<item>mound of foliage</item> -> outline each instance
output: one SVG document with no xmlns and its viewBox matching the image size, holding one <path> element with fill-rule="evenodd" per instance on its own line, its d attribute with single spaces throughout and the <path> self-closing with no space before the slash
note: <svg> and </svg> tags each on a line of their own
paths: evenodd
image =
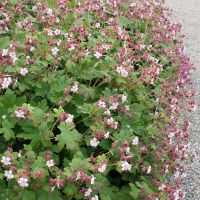
<svg viewBox="0 0 200 200">
<path fill-rule="evenodd" d="M 181 180 L 183 176 L 183 160 L 188 157 L 188 139 L 189 121 L 180 120 L 181 113 L 194 110 L 195 104 L 193 98 L 194 92 L 190 76 L 192 68 L 189 58 L 185 55 L 180 32 L 181 25 L 172 23 L 168 20 L 169 10 L 165 8 L 162 0 L 141 0 L 137 1 L 123 0 L 48 0 L 6 0 L 0 2 L 0 144 L 0 199 L 25 200 L 78 200 L 82 199 L 97 200 L 121 200 L 144 199 L 153 200 L 178 199 L 183 197 L 184 193 L 181 188 Z M 174 175 L 173 182 L 166 181 L 166 177 Z"/>
</svg>

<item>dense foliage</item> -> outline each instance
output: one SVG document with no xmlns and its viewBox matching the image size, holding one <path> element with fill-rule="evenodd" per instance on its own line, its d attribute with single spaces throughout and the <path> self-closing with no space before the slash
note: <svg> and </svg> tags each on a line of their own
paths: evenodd
<svg viewBox="0 0 200 200">
<path fill-rule="evenodd" d="M 141 0 L 137 1 L 123 0 L 51 0 L 47 1 L 31 0 L 6 0 L 0 2 L 0 117 L 0 185 L 0 199 L 25 200 L 59 200 L 63 199 L 118 200 L 147 199 L 151 200 L 162 199 L 178 199 L 183 197 L 184 193 L 181 188 L 181 180 L 184 176 L 183 169 L 183 160 L 188 157 L 188 138 L 189 122 L 180 119 L 180 115 L 187 110 L 192 111 L 196 107 L 193 99 L 194 93 L 190 76 L 192 68 L 189 58 L 185 55 L 180 32 L 181 25 L 171 23 L 168 19 L 169 12 L 161 0 Z M 174 175 L 173 182 L 166 181 L 166 177 Z"/>
</svg>

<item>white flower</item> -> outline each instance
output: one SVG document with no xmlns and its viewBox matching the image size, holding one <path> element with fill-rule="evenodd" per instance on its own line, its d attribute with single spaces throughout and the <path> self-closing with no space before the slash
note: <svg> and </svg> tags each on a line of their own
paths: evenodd
<svg viewBox="0 0 200 200">
<path fill-rule="evenodd" d="M 111 114 L 110 110 L 109 109 L 105 109 L 107 110 L 103 113 L 106 115 L 110 116 Z"/>
<path fill-rule="evenodd" d="M 114 20 L 114 18 L 109 18 L 107 22 L 110 26 L 111 24 Z"/>
<path fill-rule="evenodd" d="M 96 23 L 95 26 L 95 28 L 99 29 L 101 25 L 99 24 L 101 23 Z"/>
<path fill-rule="evenodd" d="M 32 8 L 32 11 L 36 12 L 35 11 L 37 10 L 37 6 L 34 5 Z"/>
<path fill-rule="evenodd" d="M 2 115 L 2 119 L 6 119 L 7 116 L 6 115 Z"/>
<path fill-rule="evenodd" d="M 130 7 L 135 7 L 137 4 L 134 2 L 130 4 Z"/>
<path fill-rule="evenodd" d="M 51 192 L 53 192 L 54 191 L 56 186 L 52 186 L 51 188 Z"/>
<path fill-rule="evenodd" d="M 35 47 L 34 46 L 30 48 L 31 53 L 33 50 L 34 52 Z"/>
<path fill-rule="evenodd" d="M 99 168 L 98 166 L 98 171 L 102 173 L 104 173 L 105 169 L 106 171 L 107 166 L 108 165 L 105 164 L 101 165 Z"/>
<path fill-rule="evenodd" d="M 108 125 L 111 125 L 114 121 L 113 117 L 111 117 L 108 119 L 107 120 Z"/>
<path fill-rule="evenodd" d="M 56 56 L 59 51 L 60 50 L 56 47 L 55 47 L 51 49 L 52 54 L 55 56 Z"/>
<path fill-rule="evenodd" d="M 71 44 L 68 50 L 71 51 L 75 50 L 75 46 L 72 44 Z"/>
<path fill-rule="evenodd" d="M 133 166 L 126 161 L 121 161 L 122 172 L 123 171 L 131 171 L 131 168 Z"/>
<path fill-rule="evenodd" d="M 4 172 L 4 176 L 8 179 L 7 180 L 13 179 L 11 178 L 14 178 L 14 175 L 12 174 L 12 170 L 7 170 Z"/>
<path fill-rule="evenodd" d="M 182 191 L 181 190 L 177 190 L 173 193 L 174 199 L 175 200 L 179 200 L 180 199 L 180 195 L 178 194 Z M 182 199 L 182 198 L 181 197 L 181 199 Z"/>
<path fill-rule="evenodd" d="M 126 147 L 126 154 L 129 154 L 130 152 L 130 147 L 128 147 L 130 146 Z"/>
<path fill-rule="evenodd" d="M 22 152 L 21 149 L 18 153 L 17 157 L 20 158 L 22 156 Z"/>
<path fill-rule="evenodd" d="M 128 97 L 124 95 L 123 94 L 121 98 L 122 102 L 122 103 L 126 102 L 127 98 Z"/>
<path fill-rule="evenodd" d="M 79 171 L 78 170 L 76 180 L 79 180 L 81 177 L 81 172 Z"/>
<path fill-rule="evenodd" d="M 129 106 L 127 104 L 125 107 L 126 110 L 130 110 Z"/>
<path fill-rule="evenodd" d="M 72 123 L 74 118 L 74 115 L 70 114 L 68 114 L 68 116 L 66 120 L 64 121 L 67 123 Z"/>
<path fill-rule="evenodd" d="M 113 129 L 117 129 L 118 125 L 118 122 L 115 122 L 111 125 Z"/>
<path fill-rule="evenodd" d="M 92 191 L 91 187 L 90 189 L 89 187 L 88 189 L 84 194 L 85 197 L 91 196 L 90 195 Z"/>
<path fill-rule="evenodd" d="M 173 174 L 175 179 L 176 179 L 180 176 L 180 172 L 178 171 L 177 171 Z"/>
<path fill-rule="evenodd" d="M 90 140 L 90 145 L 93 147 L 97 147 L 99 144 L 99 140 L 98 142 L 97 138 L 94 137 L 94 138 Z"/>
<path fill-rule="evenodd" d="M 3 156 L 1 160 L 1 163 L 5 165 L 6 166 L 11 164 L 11 158 L 7 156 Z"/>
<path fill-rule="evenodd" d="M 47 8 L 46 11 L 46 12 L 48 15 L 52 15 L 52 9 L 51 8 Z"/>
<path fill-rule="evenodd" d="M 166 175 L 169 171 L 169 165 L 166 165 L 165 170 Z"/>
<path fill-rule="evenodd" d="M 147 174 L 149 174 L 151 171 L 151 166 L 149 166 L 147 170 Z"/>
<path fill-rule="evenodd" d="M 50 160 L 49 159 L 46 163 L 46 167 L 47 166 L 50 168 L 56 165 L 55 164 L 55 163 L 53 159 Z"/>
<path fill-rule="evenodd" d="M 15 116 L 18 118 L 22 118 L 25 119 L 25 114 L 23 110 L 16 110 L 15 112 Z"/>
<path fill-rule="evenodd" d="M 104 138 L 107 139 L 109 138 L 109 134 L 111 134 L 107 131 L 105 135 L 104 133 Z"/>
<path fill-rule="evenodd" d="M 54 33 L 56 36 L 61 34 L 61 30 L 60 29 L 56 29 L 55 31 L 54 29 Z"/>
<path fill-rule="evenodd" d="M 60 21 L 61 20 L 57 17 L 55 20 L 56 23 L 59 23 Z"/>
<path fill-rule="evenodd" d="M 124 69 L 126 68 L 124 68 L 120 66 L 121 67 L 117 67 L 116 72 L 117 72 L 123 77 L 127 77 L 128 76 L 128 72 Z"/>
<path fill-rule="evenodd" d="M 53 36 L 53 31 L 52 30 L 48 30 L 47 32 L 48 36 Z"/>
<path fill-rule="evenodd" d="M 28 69 L 26 68 L 21 68 L 20 73 L 22 76 L 26 76 L 28 73 Z"/>
<path fill-rule="evenodd" d="M 123 68 L 121 72 L 121 74 L 123 77 L 127 77 L 128 76 L 128 72 Z"/>
<path fill-rule="evenodd" d="M 110 107 L 109 109 L 112 110 L 116 110 L 118 106 L 118 102 L 113 102 Z"/>
<path fill-rule="evenodd" d="M 139 139 L 137 136 L 132 140 L 132 145 L 138 145 Z"/>
<path fill-rule="evenodd" d="M 106 105 L 104 101 L 100 100 L 99 99 L 98 104 L 99 108 L 106 108 Z"/>
<path fill-rule="evenodd" d="M 93 184 L 95 183 L 95 179 L 97 178 L 92 175 L 91 178 L 92 176 L 90 183 Z"/>
<path fill-rule="evenodd" d="M 2 55 L 3 57 L 8 55 L 8 49 L 3 49 L 2 51 Z"/>
<path fill-rule="evenodd" d="M 61 46 L 60 45 L 62 41 L 63 40 L 60 40 L 57 42 L 57 46 Z"/>
<path fill-rule="evenodd" d="M 96 194 L 94 197 L 93 196 L 91 200 L 99 200 L 98 196 Z"/>
<path fill-rule="evenodd" d="M 102 48 L 106 50 L 106 51 L 110 49 L 111 48 L 110 45 L 104 44 L 106 45 L 102 45 Z"/>
<path fill-rule="evenodd" d="M 95 52 L 94 56 L 98 59 L 102 57 L 102 54 L 99 52 Z"/>
<path fill-rule="evenodd" d="M 11 77 L 4 77 L 3 81 L 1 85 L 3 89 L 7 89 L 12 82 L 12 81 Z"/>
<path fill-rule="evenodd" d="M 11 52 L 9 55 L 12 59 L 14 65 L 15 63 L 18 59 L 16 56 L 16 53 L 14 52 Z"/>
<path fill-rule="evenodd" d="M 28 180 L 29 179 L 25 178 L 22 177 L 18 179 L 18 183 L 20 186 L 24 188 L 24 187 L 28 187 L 29 183 L 28 185 Z"/>
<path fill-rule="evenodd" d="M 161 186 L 160 185 L 158 189 L 161 191 L 165 191 L 163 190 L 167 187 L 165 186 L 167 185 L 163 184 Z"/>
<path fill-rule="evenodd" d="M 73 93 L 77 93 L 78 91 L 78 84 L 74 84 L 71 89 L 71 90 Z"/>
</svg>

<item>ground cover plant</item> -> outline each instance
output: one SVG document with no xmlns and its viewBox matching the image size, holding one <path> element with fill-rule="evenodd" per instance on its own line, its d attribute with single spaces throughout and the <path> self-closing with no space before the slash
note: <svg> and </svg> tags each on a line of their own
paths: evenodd
<svg viewBox="0 0 200 200">
<path fill-rule="evenodd" d="M 185 53 L 180 32 L 181 26 L 170 22 L 168 18 L 169 10 L 164 7 L 164 2 L 160 0 L 121 1 L 117 0 L 51 0 L 47 1 L 31 0 L 9 0 L 0 2 L 0 144 L 0 199 L 25 200 L 59 200 L 63 199 L 116 200 L 148 199 L 146 200 L 169 199 L 173 200 L 183 198 L 184 192 L 181 188 L 181 180 L 184 176 L 184 166 L 183 162 L 188 156 L 188 140 L 189 122 L 180 118 L 183 113 L 195 110 L 194 91 L 190 77 L 192 66 L 189 59 Z M 169 182 L 165 179 L 172 176 L 173 180 Z"/>
</svg>

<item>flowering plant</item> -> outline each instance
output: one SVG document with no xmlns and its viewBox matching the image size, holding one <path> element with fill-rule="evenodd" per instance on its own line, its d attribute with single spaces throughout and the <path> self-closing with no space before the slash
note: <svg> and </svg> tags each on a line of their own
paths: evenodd
<svg viewBox="0 0 200 200">
<path fill-rule="evenodd" d="M 193 86 L 190 77 L 192 68 L 189 58 L 185 55 L 180 32 L 180 25 L 171 23 L 168 19 L 169 11 L 160 0 L 121 1 L 117 0 L 75 0 L 71 1 L 61 0 L 7 0 L 0 2 L 0 93 L 0 134 L 0 163 L 0 197 L 4 199 L 43 200 L 77 199 L 101 200 L 142 199 L 176 199 L 184 197 L 184 193 L 181 189 L 181 180 L 183 176 L 183 161 L 188 155 L 188 139 L 189 121 L 180 120 L 180 116 L 184 110 L 192 111 L 195 107 Z M 171 184 L 165 177 L 175 175 Z"/>
</svg>

